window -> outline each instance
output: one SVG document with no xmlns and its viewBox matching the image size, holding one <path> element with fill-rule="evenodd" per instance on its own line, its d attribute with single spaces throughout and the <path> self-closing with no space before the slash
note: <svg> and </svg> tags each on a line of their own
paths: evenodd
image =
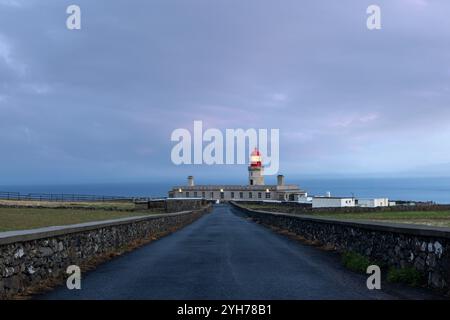
<svg viewBox="0 0 450 320">
<path fill-rule="evenodd" d="M 198 193 L 196 192 L 194 192 L 194 197 L 197 197 L 198 195 Z"/>
<path fill-rule="evenodd" d="M 189 197 L 189 192 L 186 192 L 186 197 Z"/>
<path fill-rule="evenodd" d="M 249 198 L 252 198 L 253 194 L 252 196 L 252 192 L 249 192 Z"/>
<path fill-rule="evenodd" d="M 266 199 L 270 199 L 271 194 L 269 193 L 271 192 L 266 192 L 265 197 Z"/>
<path fill-rule="evenodd" d="M 220 198 L 223 199 L 224 199 L 224 192 L 221 192 L 220 194 Z"/>
<path fill-rule="evenodd" d="M 202 192 L 202 198 L 205 198 L 206 197 L 205 192 Z"/>
<path fill-rule="evenodd" d="M 214 192 L 211 192 L 210 195 L 211 198 L 214 198 Z"/>
<path fill-rule="evenodd" d="M 250 180 L 250 185 L 253 185 L 253 179 Z"/>
<path fill-rule="evenodd" d="M 242 199 L 243 197 L 243 192 L 240 192 L 239 194 L 239 198 Z"/>
<path fill-rule="evenodd" d="M 261 199 L 262 197 L 262 193 L 260 192 L 258 192 L 258 199 Z"/>
<path fill-rule="evenodd" d="M 231 198 L 233 199 L 235 195 L 235 193 L 233 192 L 231 192 Z"/>
</svg>

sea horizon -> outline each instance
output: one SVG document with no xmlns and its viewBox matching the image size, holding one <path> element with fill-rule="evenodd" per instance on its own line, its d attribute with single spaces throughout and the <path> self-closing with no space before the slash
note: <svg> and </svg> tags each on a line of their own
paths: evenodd
<svg viewBox="0 0 450 320">
<path fill-rule="evenodd" d="M 441 204 L 450 203 L 450 177 L 394 177 L 392 178 L 319 178 L 291 179 L 286 183 L 298 185 L 310 195 L 324 195 L 328 192 L 336 196 L 353 196 L 359 198 L 386 197 L 394 201 L 431 201 Z M 169 180 L 164 182 L 160 181 L 148 182 L 124 182 L 56 184 L 0 185 L 0 192 L 19 192 L 24 194 L 33 193 L 72 194 L 137 197 L 166 197 L 170 189 L 174 186 L 185 185 L 185 180 Z M 201 184 L 241 184 L 230 182 L 209 180 Z"/>
</svg>

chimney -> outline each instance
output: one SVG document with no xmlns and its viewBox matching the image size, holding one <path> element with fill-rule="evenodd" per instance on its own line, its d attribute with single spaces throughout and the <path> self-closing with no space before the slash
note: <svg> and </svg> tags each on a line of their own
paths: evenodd
<svg viewBox="0 0 450 320">
<path fill-rule="evenodd" d="M 282 175 L 278 175 L 277 178 L 277 185 L 279 186 L 283 186 L 284 184 L 284 176 Z"/>
<path fill-rule="evenodd" d="M 192 176 L 188 176 L 188 186 L 193 187 L 194 185 L 194 177 Z"/>
</svg>

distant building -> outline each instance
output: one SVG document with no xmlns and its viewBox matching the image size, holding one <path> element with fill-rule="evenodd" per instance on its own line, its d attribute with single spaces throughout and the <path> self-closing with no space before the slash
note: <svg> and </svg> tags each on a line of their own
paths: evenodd
<svg viewBox="0 0 450 320">
<path fill-rule="evenodd" d="M 319 196 L 313 197 L 312 202 L 312 208 L 323 208 L 330 207 L 328 208 L 349 207 L 356 207 L 371 208 L 392 206 L 395 205 L 395 202 L 389 202 L 389 198 L 383 198 L 357 199 L 353 197 L 332 197 L 329 191 L 325 196 Z"/>
<path fill-rule="evenodd" d="M 357 199 L 357 205 L 361 207 L 373 208 L 378 207 L 386 207 L 390 205 L 389 199 L 387 198 L 375 198 L 371 199 Z"/>
<path fill-rule="evenodd" d="M 228 201 L 233 200 L 237 201 L 241 200 L 250 201 L 274 200 L 287 201 L 299 201 L 299 199 L 306 197 L 306 192 L 302 190 L 296 185 L 286 185 L 284 179 L 284 175 L 278 175 L 276 185 L 266 185 L 264 181 L 264 168 L 262 164 L 262 156 L 257 148 L 251 153 L 250 164 L 248 168 L 248 185 L 195 185 L 193 176 L 189 176 L 187 185 L 183 186 L 174 186 L 169 192 L 169 198 L 203 198 L 209 200 L 213 200 Z"/>
<path fill-rule="evenodd" d="M 313 197 L 312 196 L 308 196 L 308 195 L 306 192 L 305 194 L 299 197 L 297 201 L 297 202 L 307 204 L 312 204 Z"/>
<path fill-rule="evenodd" d="M 356 205 L 356 199 L 352 197 L 333 197 L 328 195 L 326 196 L 317 196 L 313 197 L 312 202 L 312 208 L 328 208 L 337 207 L 335 208 L 342 207 L 355 207 Z"/>
</svg>

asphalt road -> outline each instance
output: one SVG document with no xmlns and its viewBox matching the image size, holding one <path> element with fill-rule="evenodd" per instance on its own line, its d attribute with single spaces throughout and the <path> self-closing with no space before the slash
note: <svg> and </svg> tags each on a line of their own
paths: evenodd
<svg viewBox="0 0 450 320">
<path fill-rule="evenodd" d="M 354 273 L 342 267 L 338 256 L 290 239 L 271 230 L 235 215 L 229 206 L 219 204 L 212 213 L 204 216 L 192 224 L 177 232 L 99 266 L 96 270 L 83 274 L 81 290 L 71 290 L 61 287 L 35 298 L 40 299 L 399 299 L 419 299 L 434 298 L 426 291 L 382 283 L 382 290 L 369 291 L 366 286 L 366 276 Z"/>
</svg>

